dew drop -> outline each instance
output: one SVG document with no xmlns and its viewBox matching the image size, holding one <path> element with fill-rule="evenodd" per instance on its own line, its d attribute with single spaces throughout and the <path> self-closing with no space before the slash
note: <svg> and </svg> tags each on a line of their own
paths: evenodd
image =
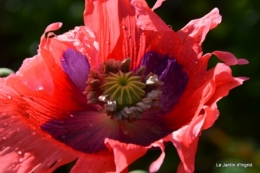
<svg viewBox="0 0 260 173">
<path fill-rule="evenodd" d="M 21 162 L 25 159 L 22 158 L 18 158 L 20 159 L 17 161 Z"/>
<path fill-rule="evenodd" d="M 17 154 L 21 155 L 22 153 L 23 152 L 19 150 L 18 152 L 17 150 Z"/>
<path fill-rule="evenodd" d="M 72 44 L 77 47 L 80 46 L 80 42 L 76 41 Z"/>
<path fill-rule="evenodd" d="M 74 117 L 74 115 L 70 114 L 70 117 Z"/>
<path fill-rule="evenodd" d="M 42 86 L 37 89 L 40 91 L 44 89 L 44 88 Z"/>
<path fill-rule="evenodd" d="M 123 25 L 122 28 L 124 30 L 126 30 L 127 29 L 125 25 Z"/>
<path fill-rule="evenodd" d="M 7 97 L 8 99 L 12 99 L 12 96 L 8 95 Z"/>
</svg>

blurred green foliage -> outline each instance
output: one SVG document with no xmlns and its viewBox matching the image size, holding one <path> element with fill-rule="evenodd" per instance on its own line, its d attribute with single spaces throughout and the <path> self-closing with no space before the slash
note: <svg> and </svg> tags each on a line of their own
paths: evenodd
<svg viewBox="0 0 260 173">
<path fill-rule="evenodd" d="M 205 53 L 217 50 L 229 51 L 233 53 L 238 57 L 246 58 L 250 61 L 250 65 L 233 67 L 233 72 L 235 76 L 247 76 L 251 78 L 243 85 L 231 91 L 228 97 L 220 101 L 218 104 L 221 114 L 214 127 L 204 132 L 201 137 L 196 158 L 196 172 L 201 173 L 206 173 L 210 172 L 219 173 L 253 173 L 260 172 L 260 153 L 259 140 L 260 134 L 258 117 L 260 112 L 260 89 L 259 69 L 260 65 L 260 47 L 259 43 L 260 37 L 260 1 L 254 0 L 231 0 L 227 1 L 191 0 L 167 0 L 160 8 L 155 11 L 160 17 L 176 31 L 180 29 L 190 21 L 190 20 L 201 17 L 206 14 L 215 7 L 218 7 L 223 17 L 222 23 L 215 29 L 208 34 L 203 46 Z M 0 67 L 7 67 L 17 71 L 25 57 L 30 57 L 36 54 L 40 37 L 46 26 L 51 23 L 59 21 L 63 23 L 63 28 L 55 33 L 60 34 L 79 25 L 83 25 L 83 20 L 82 15 L 84 8 L 84 0 L 0 0 Z M 166 158 L 160 171 L 162 173 L 175 172 L 177 168 L 179 160 L 175 149 L 170 143 L 166 149 Z M 130 170 L 149 170 L 149 164 L 159 156 L 160 150 L 153 150 L 130 166 Z M 216 163 L 252 163 L 253 167 L 244 168 L 240 167 L 228 168 L 216 167 Z M 211 67 L 218 62 L 217 58 L 213 58 L 210 62 Z M 155 0 L 149 0 L 148 2 L 151 7 L 155 2 Z M 57 171 L 63 172 L 68 168 L 64 167 Z"/>
</svg>

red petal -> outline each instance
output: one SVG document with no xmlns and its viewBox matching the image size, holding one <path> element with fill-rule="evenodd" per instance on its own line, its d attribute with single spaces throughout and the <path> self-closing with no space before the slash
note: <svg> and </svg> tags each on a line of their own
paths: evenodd
<svg viewBox="0 0 260 173">
<path fill-rule="evenodd" d="M 202 56 L 202 50 L 201 46 L 209 30 L 215 28 L 221 21 L 221 17 L 217 8 L 215 8 L 209 13 L 203 17 L 201 18 L 190 21 L 186 26 L 177 32 L 178 35 L 180 40 L 181 41 L 176 44 L 182 44 L 181 50 L 179 55 L 174 57 L 178 58 L 177 59 L 179 63 L 181 63 L 187 72 L 189 77 L 192 78 L 193 73 L 197 62 Z"/>
<path fill-rule="evenodd" d="M 50 135 L 45 133 L 36 126 L 30 122 L 31 117 L 41 118 L 42 117 L 34 112 L 30 112 L 26 107 L 26 100 L 17 95 L 15 91 L 7 86 L 6 85 L 4 80 L 0 78 L 0 108 L 1 106 L 0 115 L 0 149 L 1 147 L 0 156 L 0 162 L 3 163 L 0 168 L 0 172 L 52 172 L 60 166 L 77 159 L 77 161 L 71 172 L 84 172 L 88 171 L 99 172 L 115 171 L 115 165 L 112 153 L 104 152 L 91 155 L 76 151 L 64 144 L 57 141 L 50 137 Z M 33 107 L 33 104 L 29 105 Z M 51 114 L 51 110 L 48 110 Z"/>
<path fill-rule="evenodd" d="M 118 40 L 120 36 L 120 27 L 118 11 L 118 0 L 110 1 L 95 1 L 85 0 L 84 22 L 86 26 L 90 27 L 91 30 L 95 32 L 98 41 L 100 45 L 100 54 L 99 58 L 101 62 L 103 62 L 111 52 L 116 45 Z"/>
<path fill-rule="evenodd" d="M 108 148 L 112 151 L 113 151 L 114 157 L 114 161 L 116 165 L 116 172 L 121 172 L 126 169 L 129 165 L 142 156 L 147 152 L 147 149 L 144 147 L 132 144 L 127 144 L 119 142 L 115 140 L 109 139 L 105 139 L 105 143 Z"/>
<path fill-rule="evenodd" d="M 46 33 L 52 31 L 58 30 L 62 25 L 62 23 L 58 22 L 57 23 L 53 23 L 47 26 L 42 36 L 41 37 L 41 42 L 39 47 L 43 47 L 46 43 L 47 42 Z"/>
<path fill-rule="evenodd" d="M 227 65 L 218 63 L 215 68 L 209 71 L 206 77 L 204 84 L 195 91 L 196 94 L 191 96 L 190 100 L 186 100 L 185 105 L 190 105 L 186 112 L 183 108 L 182 115 L 188 114 L 194 108 L 198 108 L 194 116 L 189 124 L 184 126 L 176 131 L 171 135 L 167 135 L 169 136 L 163 139 L 166 141 L 172 141 L 175 146 L 182 161 L 177 171 L 181 173 L 186 172 L 194 172 L 194 159 L 196 152 L 198 140 L 200 135 L 202 131 L 212 126 L 217 118 L 218 118 L 219 112 L 217 108 L 216 103 L 221 98 L 227 95 L 230 90 L 235 87 L 242 84 L 245 78 L 234 78 L 231 74 L 231 70 Z M 199 101 L 199 103 L 195 104 L 196 101 Z M 181 104 L 178 106 L 182 107 Z"/>
<path fill-rule="evenodd" d="M 162 19 L 155 14 L 148 6 L 146 2 L 143 0 L 132 0 L 131 3 L 135 8 L 136 12 L 137 17 L 138 16 L 136 25 L 143 30 L 162 31 L 172 31 L 172 29 L 164 23 Z M 155 4 L 155 7 L 159 7 L 159 3 L 161 2 L 157 2 L 157 4 Z"/>
<path fill-rule="evenodd" d="M 92 67 L 98 67 L 100 63 L 102 63 L 99 59 L 99 52 L 98 54 L 99 48 L 99 44 L 95 35 L 88 27 L 84 27 L 80 26 L 81 27 L 75 27 L 75 29 L 69 31 L 52 39 L 53 40 L 57 40 L 61 43 L 66 45 L 71 48 L 76 50 L 85 56 L 86 56 Z M 56 42 L 53 42 L 49 44 L 56 44 Z"/>
<path fill-rule="evenodd" d="M 167 0 L 157 0 L 155 4 L 152 9 L 153 10 L 154 10 L 160 7 L 163 2 Z"/>
<path fill-rule="evenodd" d="M 183 41 L 187 41 L 191 39 L 195 40 L 198 45 L 201 45 L 205 38 L 208 31 L 216 27 L 221 21 L 221 17 L 219 14 L 219 10 L 216 8 L 215 7 L 212 11 L 203 17 L 199 19 L 196 19 L 191 21 L 183 28 L 179 31 L 178 30 L 178 34 Z"/>
<path fill-rule="evenodd" d="M 49 70 L 47 65 L 44 62 L 44 61 L 40 55 L 37 55 L 32 58 L 28 58 L 24 60 L 22 65 L 18 71 L 17 70 L 16 74 L 22 82 L 25 85 L 32 90 L 36 91 L 45 89 L 44 90 L 50 95 L 52 95 L 54 91 L 54 85 L 52 80 L 50 76 L 51 76 L 50 70 Z"/>
<path fill-rule="evenodd" d="M 62 165 L 70 162 L 76 159 L 77 152 L 74 151 L 70 148 L 65 145 L 54 140 L 48 135 L 44 133 L 37 128 L 32 125 L 30 125 L 26 116 L 30 116 L 24 111 L 21 106 L 25 103 L 16 96 L 14 96 L 13 90 L 12 90 L 4 85 L 3 80 L 0 80 L 0 86 L 2 90 L 0 97 L 1 102 L 0 121 L 0 144 L 1 148 L 0 155 L 0 162 L 3 163 L 0 168 L 0 172 L 53 172 L 57 168 Z"/>
<path fill-rule="evenodd" d="M 242 65 L 250 63 L 245 59 L 237 59 L 232 53 L 228 52 L 219 51 L 215 51 L 211 53 L 217 56 L 217 57 L 228 65 L 235 65 L 240 64 Z"/>
<path fill-rule="evenodd" d="M 96 35 L 98 41 L 100 45 L 99 60 L 104 61 L 108 58 L 112 58 L 120 60 L 124 59 L 126 57 L 132 57 L 133 67 L 135 67 L 139 65 L 140 60 L 144 54 L 145 51 L 150 50 L 154 50 L 158 48 L 157 43 L 158 36 L 162 37 L 162 34 L 156 33 L 155 37 L 153 32 L 150 40 L 149 36 L 144 35 L 141 29 L 157 31 L 161 31 L 174 32 L 149 8 L 144 0 L 137 0 L 131 1 L 131 6 L 128 0 L 112 1 L 92 1 L 86 0 L 86 3 L 84 15 L 84 21 L 86 26 L 93 30 Z M 170 42 L 171 47 L 168 47 L 164 53 L 172 52 L 175 44 L 174 36 L 169 39 L 169 35 L 170 34 L 166 33 L 164 38 L 168 38 L 165 42 L 163 37 L 160 41 L 164 44 L 168 44 Z M 158 0 L 156 7 L 158 7 L 160 3 Z M 144 40 L 149 37 L 148 41 Z M 161 47 L 162 49 L 163 45 Z"/>
<path fill-rule="evenodd" d="M 64 118 L 65 112 L 71 110 L 79 110 L 83 108 L 83 103 L 85 108 L 87 108 L 85 104 L 85 99 L 82 94 L 76 88 L 65 73 L 63 71 L 61 67 L 61 60 L 64 51 L 68 49 L 68 46 L 64 44 L 57 40 L 48 38 L 48 42 L 43 43 L 42 41 L 39 51 L 39 54 L 31 58 L 26 59 L 16 75 L 10 75 L 6 80 L 6 84 L 16 90 L 30 105 L 26 109 L 32 112 L 36 112 L 40 115 L 36 116 L 32 116 L 30 120 L 33 123 L 39 126 L 53 118 L 59 119 Z M 64 100 L 61 103 L 60 100 Z"/>
<path fill-rule="evenodd" d="M 248 78 L 244 77 L 236 77 L 234 78 L 231 74 L 231 69 L 227 66 L 224 64 L 218 63 L 214 70 L 214 77 L 216 88 L 214 93 L 211 97 L 209 101 L 208 99 L 207 105 L 209 105 L 213 104 L 222 98 L 222 97 L 227 96 L 230 90 L 240 85 L 242 85 L 245 80 L 248 80 Z"/>
<path fill-rule="evenodd" d="M 161 140 L 157 142 L 154 142 L 153 145 L 152 143 L 150 147 L 158 147 L 160 148 L 162 152 L 158 159 L 153 162 L 150 166 L 149 168 L 149 172 L 157 172 L 161 166 L 163 162 L 165 157 L 165 153 L 164 151 L 165 149 L 164 144 L 162 140 Z"/>
<path fill-rule="evenodd" d="M 103 153 L 93 154 L 89 155 L 87 154 L 83 154 L 83 153 L 78 155 L 78 160 L 71 170 L 70 172 L 72 173 L 87 172 L 99 173 L 107 172 L 111 172 L 115 170 L 115 167 L 114 158 L 112 154 L 112 153 L 105 152 Z"/>
</svg>

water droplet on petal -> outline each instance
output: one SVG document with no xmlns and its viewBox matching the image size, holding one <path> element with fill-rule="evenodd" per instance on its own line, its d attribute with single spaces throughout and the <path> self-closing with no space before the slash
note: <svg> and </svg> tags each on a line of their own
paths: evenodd
<svg viewBox="0 0 260 173">
<path fill-rule="evenodd" d="M 25 159 L 23 158 L 19 158 L 19 160 L 17 161 L 21 162 Z"/>
<path fill-rule="evenodd" d="M 39 91 L 44 89 L 42 86 L 38 88 Z"/>
<path fill-rule="evenodd" d="M 12 96 L 8 95 L 7 97 L 8 99 L 12 99 Z"/>
<path fill-rule="evenodd" d="M 74 115 L 70 114 L 70 117 L 74 117 Z"/>
<path fill-rule="evenodd" d="M 21 152 L 20 150 L 16 152 L 20 155 L 22 154 L 22 151 Z"/>
<path fill-rule="evenodd" d="M 126 30 L 127 29 L 125 25 L 123 25 L 122 28 L 124 30 Z"/>
<path fill-rule="evenodd" d="M 80 42 L 76 41 L 72 44 L 77 47 L 80 46 Z"/>
</svg>

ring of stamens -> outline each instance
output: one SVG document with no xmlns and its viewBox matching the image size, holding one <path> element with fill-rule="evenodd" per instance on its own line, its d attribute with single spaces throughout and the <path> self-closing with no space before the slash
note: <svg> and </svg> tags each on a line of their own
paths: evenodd
<svg viewBox="0 0 260 173">
<path fill-rule="evenodd" d="M 135 73 L 130 70 L 130 58 L 126 58 L 121 62 L 111 59 L 101 65 L 98 72 L 91 70 L 87 83 L 88 85 L 83 93 L 87 96 L 88 102 L 89 103 L 99 104 L 103 105 L 104 109 L 108 116 L 117 121 L 126 121 L 131 122 L 141 118 L 143 112 L 153 107 L 158 107 L 158 101 L 162 93 L 160 87 L 163 83 L 159 81 L 158 76 L 152 73 L 145 76 L 143 74 L 146 68 L 142 67 Z"/>
</svg>

